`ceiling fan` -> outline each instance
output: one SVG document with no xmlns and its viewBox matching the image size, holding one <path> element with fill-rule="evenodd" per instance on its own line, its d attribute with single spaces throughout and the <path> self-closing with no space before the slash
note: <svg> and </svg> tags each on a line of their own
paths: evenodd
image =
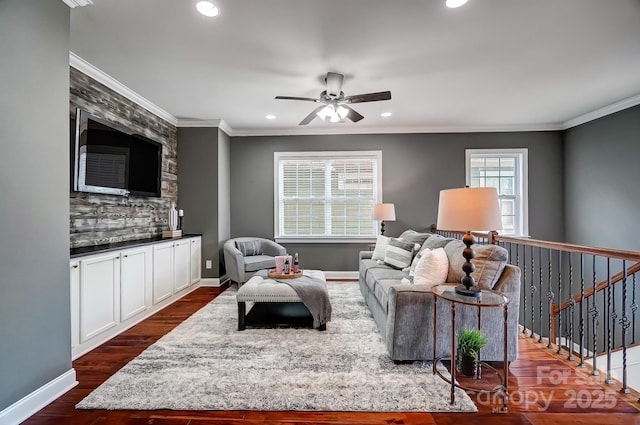
<svg viewBox="0 0 640 425">
<path fill-rule="evenodd" d="M 318 99 L 303 97 L 281 96 L 276 96 L 275 99 L 294 100 L 309 101 L 321 104 L 299 123 L 299 125 L 307 125 L 317 116 L 324 120 L 328 119 L 332 122 L 342 122 L 347 118 L 354 122 L 361 121 L 364 117 L 349 106 L 349 104 L 388 100 L 391 100 L 391 91 L 386 91 L 348 96 L 344 96 L 342 89 L 344 74 L 329 72 L 325 76 L 326 90 L 322 91 Z"/>
</svg>

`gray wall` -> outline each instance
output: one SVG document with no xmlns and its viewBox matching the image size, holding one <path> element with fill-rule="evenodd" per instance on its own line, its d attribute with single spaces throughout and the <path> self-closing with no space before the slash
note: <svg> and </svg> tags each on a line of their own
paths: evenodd
<svg viewBox="0 0 640 425">
<path fill-rule="evenodd" d="M 70 243 L 72 248 L 153 237 L 160 235 L 167 228 L 168 212 L 172 202 L 177 202 L 178 193 L 176 149 L 176 127 L 128 99 L 72 67 L 70 73 L 70 92 L 69 113 L 71 117 L 75 117 L 77 107 L 162 144 L 162 158 L 161 197 L 120 196 L 74 192 L 70 192 Z"/>
<path fill-rule="evenodd" d="M 529 223 L 530 235 L 535 238 L 560 241 L 563 237 L 563 152 L 561 135 L 557 132 L 523 132 L 516 133 L 420 134 L 244 137 L 233 137 L 231 146 L 231 237 L 256 236 L 273 238 L 274 182 L 273 153 L 277 151 L 350 150 L 382 150 L 384 202 L 395 203 L 397 221 L 386 223 L 385 234 L 396 236 L 406 229 L 426 230 L 436 220 L 438 196 L 441 189 L 464 186 L 465 182 L 465 148 L 529 148 Z M 366 244 L 285 244 L 290 252 L 299 252 L 303 267 L 330 270 L 357 270 L 358 251 L 367 248 Z"/>
<path fill-rule="evenodd" d="M 231 190 L 230 161 L 230 137 L 220 129 L 218 135 L 218 236 L 220 277 L 225 274 L 223 255 L 222 248 L 224 242 L 230 238 L 231 226 L 230 204 Z"/>
<path fill-rule="evenodd" d="M 178 170 L 180 191 L 179 208 L 184 210 L 183 228 L 186 233 L 202 233 L 202 257 L 203 265 L 202 269 L 203 277 L 210 278 L 219 277 L 218 237 L 218 127 L 214 128 L 178 128 Z M 204 266 L 206 260 L 212 260 L 212 268 L 206 270 Z"/>
<path fill-rule="evenodd" d="M 640 215 L 640 194 L 638 158 L 640 158 L 640 106 L 636 106 L 573 128 L 565 132 L 565 171 L 566 191 L 565 206 L 566 214 L 565 221 L 567 242 L 580 244 L 632 250 L 640 250 L 640 227 L 637 222 Z"/>
<path fill-rule="evenodd" d="M 1 0 L 0 6 L 0 127 L 0 302 L 0 411 L 71 369 L 69 282 L 69 200 L 68 196 L 69 132 L 68 113 L 69 91 L 69 9 L 62 1 L 40 0 Z"/>
</svg>

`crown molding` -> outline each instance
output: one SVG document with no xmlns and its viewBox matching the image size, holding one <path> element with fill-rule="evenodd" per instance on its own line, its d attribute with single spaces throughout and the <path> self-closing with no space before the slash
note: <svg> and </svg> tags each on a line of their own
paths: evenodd
<svg viewBox="0 0 640 425">
<path fill-rule="evenodd" d="M 195 119 L 178 119 L 177 123 L 177 127 L 190 127 L 194 128 L 217 127 L 225 132 L 229 136 L 235 135 L 234 131 L 224 120 L 220 119 L 201 120 Z"/>
<path fill-rule="evenodd" d="M 140 95 L 93 65 L 83 59 L 71 51 L 69 54 L 69 62 L 71 66 L 94 79 L 109 88 L 146 109 L 157 116 L 175 126 L 177 125 L 178 119 L 171 114 Z"/>
<path fill-rule="evenodd" d="M 500 132 L 524 132 L 547 131 L 557 131 L 562 129 L 561 124 L 555 123 L 532 125 L 525 126 L 517 125 L 493 126 L 425 126 L 405 127 L 383 128 L 368 128 L 364 127 L 352 128 L 341 128 L 339 124 L 331 128 L 301 128 L 257 129 L 247 130 L 239 129 L 233 130 L 232 136 L 280 136 L 303 135 L 332 135 L 355 134 L 394 134 L 427 133 L 477 133 Z"/>
<path fill-rule="evenodd" d="M 85 6 L 93 4 L 92 0 L 62 0 L 63 2 L 71 8 L 74 8 L 78 6 Z"/>
<path fill-rule="evenodd" d="M 579 116 L 563 123 L 562 130 L 565 130 L 594 120 L 640 104 L 640 94 L 638 94 L 598 109 Z"/>
</svg>

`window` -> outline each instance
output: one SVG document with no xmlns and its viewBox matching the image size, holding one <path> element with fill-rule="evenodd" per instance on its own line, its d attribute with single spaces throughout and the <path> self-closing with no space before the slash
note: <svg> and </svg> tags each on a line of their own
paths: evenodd
<svg viewBox="0 0 640 425">
<path fill-rule="evenodd" d="M 372 218 L 373 205 L 381 200 L 381 151 L 348 151 L 346 152 L 278 152 L 274 153 L 275 185 L 275 236 L 280 240 L 290 239 L 312 241 L 326 241 L 333 242 L 375 238 L 377 234 L 377 224 Z"/>
<path fill-rule="evenodd" d="M 466 149 L 466 183 L 471 187 L 496 187 L 499 196 L 503 227 L 500 233 L 505 235 L 528 236 L 528 211 L 527 188 L 528 184 L 527 165 L 527 149 Z"/>
</svg>

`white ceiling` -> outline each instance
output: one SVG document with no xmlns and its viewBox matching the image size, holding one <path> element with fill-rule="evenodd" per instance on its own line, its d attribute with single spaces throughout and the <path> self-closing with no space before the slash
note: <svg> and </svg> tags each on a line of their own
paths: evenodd
<svg viewBox="0 0 640 425">
<path fill-rule="evenodd" d="M 640 103 L 640 0 L 471 0 L 459 9 L 446 9 L 443 0 L 215 0 L 222 13 L 214 19 L 199 15 L 192 0 L 94 0 L 92 5 L 71 10 L 71 51 L 178 119 L 179 124 L 189 125 L 194 120 L 223 120 L 235 135 L 395 132 L 539 130 L 566 128 L 601 114 Z M 390 90 L 393 100 L 352 105 L 366 118 L 361 121 L 333 124 L 316 119 L 304 128 L 297 125 L 316 105 L 312 103 L 273 99 L 277 95 L 317 97 L 324 88 L 322 78 L 328 70 L 346 74 L 343 90 L 347 95 Z M 278 116 L 274 121 L 265 119 L 266 113 Z M 379 115 L 386 111 L 394 113 L 387 119 Z"/>
</svg>

